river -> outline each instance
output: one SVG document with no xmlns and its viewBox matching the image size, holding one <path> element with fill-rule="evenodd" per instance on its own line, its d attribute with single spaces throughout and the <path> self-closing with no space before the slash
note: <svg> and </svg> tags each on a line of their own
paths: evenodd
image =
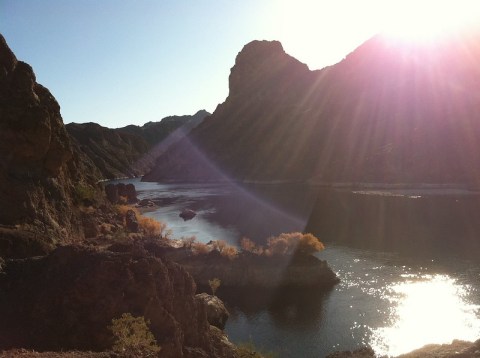
<svg viewBox="0 0 480 358">
<path fill-rule="evenodd" d="M 194 236 L 201 242 L 222 239 L 235 246 L 244 235 L 258 242 L 270 236 L 284 232 L 309 230 L 326 242 L 326 250 L 316 255 L 327 261 L 342 282 L 329 292 L 275 292 L 269 297 L 260 297 L 253 293 L 247 297 L 223 297 L 231 313 L 225 330 L 234 343 L 251 343 L 265 351 L 275 352 L 278 357 L 322 357 L 335 350 L 349 350 L 368 344 L 379 354 L 393 356 L 433 343 L 448 343 L 455 339 L 472 341 L 480 338 L 480 263 L 477 258 L 478 240 L 478 199 L 477 194 L 459 190 L 365 190 L 310 188 L 293 185 L 255 185 L 247 189 L 234 184 L 166 184 L 141 182 L 137 179 L 122 181 L 135 183 L 139 199 L 150 198 L 159 205 L 145 214 L 167 223 L 175 238 Z M 198 214 L 193 220 L 183 221 L 178 215 L 183 208 L 194 209 Z"/>
</svg>

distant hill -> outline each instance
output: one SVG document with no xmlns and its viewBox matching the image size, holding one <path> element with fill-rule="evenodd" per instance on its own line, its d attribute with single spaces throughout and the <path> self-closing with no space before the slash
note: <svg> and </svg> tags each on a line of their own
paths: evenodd
<svg viewBox="0 0 480 358">
<path fill-rule="evenodd" d="M 209 113 L 202 109 L 194 115 L 176 116 L 167 117 L 158 122 L 148 122 L 143 127 L 131 125 L 126 127 L 115 129 L 106 128 L 94 123 L 87 123 L 83 124 L 71 123 L 65 126 L 75 145 L 88 156 L 99 170 L 104 178 L 110 179 L 122 177 L 131 177 L 138 176 L 151 169 L 159 151 L 158 147 L 166 147 L 167 143 L 172 143 L 182 138 L 193 128 L 199 124 Z"/>
<path fill-rule="evenodd" d="M 279 41 L 254 41 L 246 45 L 238 55 L 229 78 L 229 96 L 207 120 L 158 158 L 156 166 L 143 180 L 172 180 L 189 181 L 220 180 L 228 177 L 237 180 L 347 182 L 390 183 L 449 183 L 478 185 L 480 178 L 480 108 L 480 35 L 463 33 L 432 43 L 409 43 L 378 35 L 367 41 L 338 64 L 316 71 L 310 71 L 307 66 L 285 53 Z"/>
</svg>

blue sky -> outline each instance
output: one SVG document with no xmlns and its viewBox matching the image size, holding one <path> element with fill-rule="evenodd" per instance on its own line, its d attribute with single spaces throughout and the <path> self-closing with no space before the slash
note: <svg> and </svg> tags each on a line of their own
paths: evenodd
<svg viewBox="0 0 480 358">
<path fill-rule="evenodd" d="M 228 96 L 228 76 L 237 54 L 247 42 L 257 39 L 280 40 L 287 52 L 314 69 L 335 63 L 380 29 L 387 20 L 385 4 L 387 0 L 316 0 L 223 0 L 0 0 L 0 31 L 18 58 L 33 66 L 38 82 L 49 88 L 60 104 L 64 122 L 96 122 L 109 128 L 158 120 L 169 115 L 193 114 L 200 109 L 214 110 Z"/>
</svg>

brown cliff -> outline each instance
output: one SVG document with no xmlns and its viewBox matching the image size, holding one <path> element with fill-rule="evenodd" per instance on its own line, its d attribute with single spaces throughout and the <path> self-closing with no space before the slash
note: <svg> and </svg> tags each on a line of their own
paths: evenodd
<svg viewBox="0 0 480 358">
<path fill-rule="evenodd" d="M 73 152 L 70 140 L 63 124 L 59 104 L 48 90 L 36 82 L 35 74 L 29 65 L 18 60 L 9 48 L 4 38 L 0 36 L 0 158 L 0 232 L 0 256 L 18 257 L 44 253 L 57 244 L 74 241 L 83 238 L 83 227 L 80 213 L 76 207 L 77 194 L 79 187 L 95 192 L 95 173 L 82 158 L 80 154 Z"/>
<path fill-rule="evenodd" d="M 2 318 L 0 325 L 0 348 L 21 347 L 43 351 L 48 350 L 56 351 L 73 349 L 101 351 L 110 349 L 113 338 L 108 328 L 112 320 L 128 312 L 135 316 L 143 316 L 151 322 L 150 328 L 161 348 L 161 357 L 234 357 L 234 349 L 219 330 L 208 324 L 205 304 L 195 297 L 196 286 L 190 275 L 180 266 L 167 260 L 151 257 L 140 247 L 131 252 L 119 253 L 70 246 L 57 249 L 46 257 L 8 261 L 0 278 L 0 310 Z"/>
</svg>

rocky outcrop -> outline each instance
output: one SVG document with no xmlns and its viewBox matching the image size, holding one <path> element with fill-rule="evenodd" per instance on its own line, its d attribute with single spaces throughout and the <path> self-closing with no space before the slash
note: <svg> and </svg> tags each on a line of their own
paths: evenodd
<svg viewBox="0 0 480 358">
<path fill-rule="evenodd" d="M 218 251 L 214 250 L 207 254 L 201 254 L 195 255 L 185 249 L 175 249 L 163 254 L 182 265 L 193 277 L 198 286 L 205 290 L 209 290 L 209 279 L 218 278 L 221 282 L 220 291 L 227 288 L 262 289 L 271 290 L 285 287 L 292 288 L 305 288 L 312 287 L 329 289 L 340 281 L 325 261 L 320 260 L 313 256 L 294 255 L 290 256 L 274 256 L 270 257 L 242 252 L 233 259 L 221 255 Z"/>
<path fill-rule="evenodd" d="M 173 147 L 158 159 L 156 168 L 143 178 L 151 181 L 166 180 L 195 181 L 232 179 L 254 181 L 299 181 L 312 180 L 326 182 L 450 183 L 477 185 L 480 177 L 480 162 L 476 154 L 480 149 L 480 121 L 478 115 L 480 104 L 477 94 L 480 89 L 480 74 L 473 58 L 480 57 L 480 37 L 478 33 L 461 33 L 429 44 L 403 43 L 385 36 L 376 36 L 365 43 L 336 65 L 317 71 L 309 71 L 306 66 L 285 53 L 278 42 L 254 41 L 246 45 L 238 55 L 229 80 L 229 95 L 210 117 L 199 126 L 184 140 Z"/>
<path fill-rule="evenodd" d="M 330 354 L 325 358 L 375 358 L 376 356 L 374 350 L 369 347 L 361 347 L 363 348 L 359 348 L 352 351 L 348 351 L 336 352 Z"/>
<path fill-rule="evenodd" d="M 116 184 L 110 183 L 105 186 L 105 193 L 109 201 L 113 204 L 121 203 L 123 201 L 124 205 L 126 203 L 132 204 L 138 202 L 136 190 L 134 184 L 128 183 L 130 184 L 118 183 Z"/>
<path fill-rule="evenodd" d="M 196 295 L 196 298 L 200 299 L 204 303 L 206 308 L 207 318 L 208 322 L 212 325 L 222 330 L 223 330 L 227 321 L 229 317 L 229 313 L 224 304 L 218 297 L 210 295 L 206 293 L 201 293 Z"/>
<path fill-rule="evenodd" d="M 0 36 L 0 156 L 0 225 L 0 256 L 21 257 L 37 254 L 53 248 L 56 244 L 81 239 L 84 235 L 79 211 L 75 206 L 84 199 L 83 193 L 94 193 L 98 190 L 95 186 L 95 171 L 89 169 L 80 154 L 74 152 L 68 135 L 63 124 L 59 105 L 48 89 L 37 83 L 34 72 L 28 64 L 18 61 L 7 45 L 5 39 Z M 97 199 L 102 200 L 100 194 Z"/>
<path fill-rule="evenodd" d="M 185 209 L 178 215 L 185 221 L 187 221 L 192 219 L 196 216 L 196 212 L 190 209 Z"/>
<path fill-rule="evenodd" d="M 480 339 L 474 342 L 470 342 L 455 340 L 450 344 L 432 344 L 406 354 L 400 356 L 397 358 L 458 358 L 463 357 L 467 358 L 480 356 Z"/>
<path fill-rule="evenodd" d="M 73 140 L 73 144 L 91 160 L 100 172 L 102 177 L 109 179 L 128 177 L 137 177 L 150 170 L 159 154 L 172 144 L 185 136 L 190 130 L 198 125 L 209 113 L 202 110 L 191 116 L 177 116 L 167 117 L 158 122 L 148 122 L 142 127 L 131 125 L 123 128 L 113 129 L 103 127 L 95 123 L 87 123 L 81 124 L 73 123 L 67 124 L 66 128 Z"/>
<path fill-rule="evenodd" d="M 226 337 L 209 325 L 204 304 L 195 297 L 196 286 L 190 275 L 180 266 L 171 262 L 150 256 L 140 247 L 130 252 L 117 253 L 69 246 L 57 249 L 49 255 L 41 258 L 8 261 L 0 278 L 0 348 L 22 347 L 39 350 L 108 350 L 112 344 L 112 337 L 108 327 L 113 319 L 127 312 L 135 316 L 143 316 L 150 321 L 150 328 L 162 350 L 162 357 L 234 357 L 233 348 L 224 341 Z"/>
</svg>

